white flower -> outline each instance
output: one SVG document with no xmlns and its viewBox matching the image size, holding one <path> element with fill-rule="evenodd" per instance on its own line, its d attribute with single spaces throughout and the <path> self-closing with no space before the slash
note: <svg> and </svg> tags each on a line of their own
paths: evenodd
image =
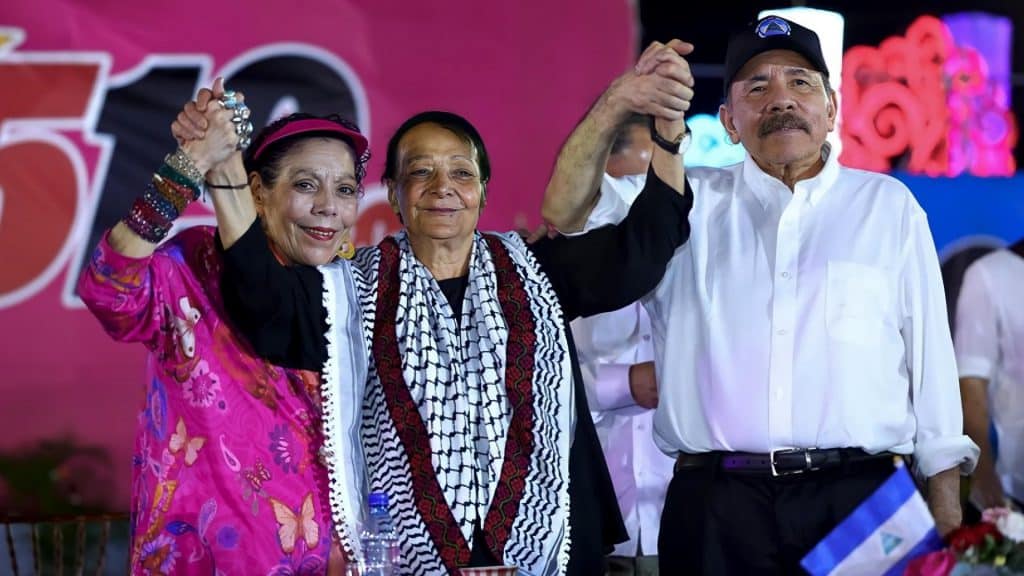
<svg viewBox="0 0 1024 576">
<path fill-rule="evenodd" d="M 996 525 L 999 530 L 1005 537 L 1018 543 L 1024 542 L 1024 514 L 1016 511 L 1011 511 L 1010 513 L 999 517 L 996 521 Z"/>
</svg>

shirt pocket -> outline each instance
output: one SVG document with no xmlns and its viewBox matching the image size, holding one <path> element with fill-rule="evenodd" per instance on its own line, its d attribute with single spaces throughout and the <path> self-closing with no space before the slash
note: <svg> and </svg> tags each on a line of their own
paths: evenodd
<svg viewBox="0 0 1024 576">
<path fill-rule="evenodd" d="M 893 298 L 891 281 L 886 271 L 882 268 L 853 262 L 829 261 L 827 271 L 826 300 L 826 321 L 828 334 L 834 340 L 870 347 L 879 344 L 883 338 L 886 324 L 890 321 L 890 311 Z"/>
</svg>

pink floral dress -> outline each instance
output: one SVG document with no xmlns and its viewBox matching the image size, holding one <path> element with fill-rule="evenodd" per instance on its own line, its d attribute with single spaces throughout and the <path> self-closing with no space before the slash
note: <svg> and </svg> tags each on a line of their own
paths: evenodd
<svg viewBox="0 0 1024 576">
<path fill-rule="evenodd" d="M 314 375 L 273 366 L 258 358 L 226 323 L 219 285 L 221 262 L 215 246 L 213 227 L 187 228 L 147 258 L 135 259 L 117 254 L 103 237 L 79 283 L 79 295 L 111 336 L 118 341 L 143 343 L 149 350 L 145 405 L 139 416 L 133 462 L 131 574 L 203 574 L 244 575 L 325 574 L 332 542 L 325 470 L 316 455 L 322 441 Z"/>
</svg>

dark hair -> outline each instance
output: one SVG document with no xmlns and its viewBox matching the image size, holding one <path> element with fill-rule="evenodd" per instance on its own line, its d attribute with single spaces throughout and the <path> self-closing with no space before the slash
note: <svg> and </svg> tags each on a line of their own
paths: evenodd
<svg viewBox="0 0 1024 576">
<path fill-rule="evenodd" d="M 333 122 L 350 130 L 361 133 L 356 124 L 337 114 L 330 114 L 321 116 L 300 112 L 296 112 L 278 119 L 266 126 L 258 132 L 244 154 L 243 161 L 247 173 L 257 172 L 268 186 L 272 186 L 276 181 L 280 172 L 281 162 L 297 144 L 311 138 L 331 138 L 344 142 L 352 148 L 355 154 L 356 147 L 353 141 L 340 133 L 328 131 L 307 131 L 288 136 L 271 143 L 266 149 L 261 151 L 258 158 L 253 157 L 255 151 L 259 150 L 265 140 L 292 123 L 301 120 L 318 119 Z M 364 191 L 362 184 L 366 171 L 366 165 L 370 157 L 369 148 L 361 156 L 354 159 L 356 180 L 360 194 Z"/>
<path fill-rule="evenodd" d="M 618 154 L 626 147 L 631 144 L 630 132 L 633 127 L 638 126 L 648 127 L 649 123 L 648 116 L 643 114 L 635 113 L 631 113 L 626 120 L 621 123 L 617 129 L 610 153 L 612 155 Z"/>
<path fill-rule="evenodd" d="M 416 114 L 404 122 L 396 131 L 388 142 L 384 172 L 382 176 L 382 182 L 396 179 L 398 168 L 397 164 L 398 145 L 403 136 L 417 126 L 430 123 L 438 125 L 452 132 L 462 140 L 472 145 L 476 150 L 481 182 L 484 186 L 489 180 L 491 175 L 489 158 L 481 136 L 476 129 L 467 119 L 454 113 L 443 111 L 427 111 Z"/>
</svg>

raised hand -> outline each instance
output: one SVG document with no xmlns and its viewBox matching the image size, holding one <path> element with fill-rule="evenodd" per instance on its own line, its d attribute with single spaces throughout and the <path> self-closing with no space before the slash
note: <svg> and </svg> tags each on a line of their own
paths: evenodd
<svg viewBox="0 0 1024 576">
<path fill-rule="evenodd" d="M 204 116 L 210 102 L 223 96 L 224 88 L 223 78 L 218 77 L 211 88 L 201 88 L 195 100 L 188 102 L 172 124 L 171 131 L 179 146 L 188 141 L 202 139 L 208 126 L 208 122 Z M 215 95 L 214 90 L 218 88 L 219 92 Z"/>
<path fill-rule="evenodd" d="M 223 79 L 218 78 L 210 89 L 202 88 L 195 100 L 187 103 L 172 125 L 172 132 L 182 148 L 189 156 L 201 172 L 205 173 L 238 152 L 237 147 L 240 137 L 236 128 L 236 123 L 232 121 L 235 111 L 225 106 L 222 101 L 225 94 Z M 244 95 L 236 92 L 233 99 L 240 105 L 244 102 Z"/>
<path fill-rule="evenodd" d="M 679 40 L 674 40 L 666 44 L 654 42 L 642 54 L 635 67 L 615 80 L 607 92 L 609 102 L 614 104 L 619 114 L 637 113 L 649 115 L 667 120 L 682 120 L 694 95 L 694 79 L 688 63 L 684 57 L 693 51 L 693 45 Z"/>
</svg>

